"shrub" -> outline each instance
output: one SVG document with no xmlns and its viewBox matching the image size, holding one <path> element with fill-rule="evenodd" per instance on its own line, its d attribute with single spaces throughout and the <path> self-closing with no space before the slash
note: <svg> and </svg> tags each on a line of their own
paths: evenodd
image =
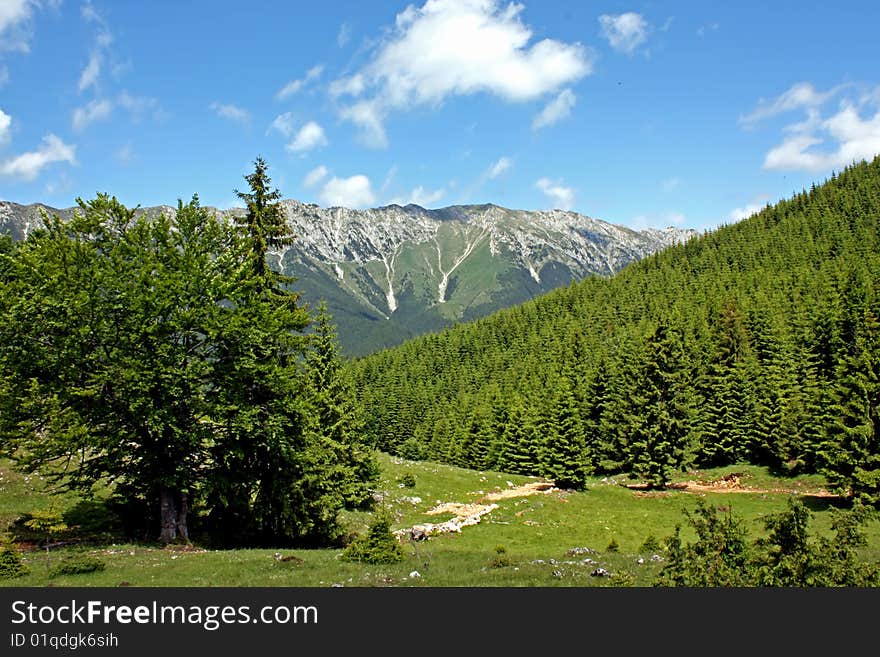
<svg viewBox="0 0 880 657">
<path fill-rule="evenodd" d="M 342 554 L 343 560 L 361 562 L 373 564 L 386 564 L 398 562 L 403 558 L 403 551 L 397 539 L 391 530 L 391 520 L 386 514 L 380 513 L 370 524 L 366 535 L 356 539 L 346 547 Z"/>
<path fill-rule="evenodd" d="M 416 486 L 416 478 L 412 473 L 408 472 L 400 476 L 397 480 L 398 483 L 407 488 L 412 488 Z"/>
<path fill-rule="evenodd" d="M 662 546 L 659 540 L 653 535 L 648 535 L 645 539 L 639 550 L 640 552 L 645 553 L 656 553 L 662 550 Z"/>
<path fill-rule="evenodd" d="M 612 537 L 611 541 L 609 543 L 606 548 L 606 551 L 611 552 L 615 552 L 619 551 L 619 545 L 615 538 Z"/>
<path fill-rule="evenodd" d="M 26 565 L 22 562 L 20 555 L 12 546 L 6 545 L 0 551 L 0 579 L 13 579 L 28 574 L 29 570 Z"/>
<path fill-rule="evenodd" d="M 53 569 L 50 574 L 50 577 L 54 577 L 64 575 L 85 574 L 104 570 L 106 565 L 103 561 L 97 558 L 84 555 L 72 557 L 65 560 Z"/>
</svg>

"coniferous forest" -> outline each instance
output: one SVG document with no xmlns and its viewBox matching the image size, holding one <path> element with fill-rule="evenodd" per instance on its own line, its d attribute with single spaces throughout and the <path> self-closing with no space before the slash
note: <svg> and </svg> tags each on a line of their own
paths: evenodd
<svg viewBox="0 0 880 657">
<path fill-rule="evenodd" d="M 369 441 L 377 447 L 408 458 L 436 460 L 476 469 L 494 469 L 551 477 L 561 485 L 579 489 L 588 474 L 631 473 L 652 487 L 663 487 L 675 471 L 744 462 L 768 467 L 780 474 L 822 473 L 837 492 L 874 505 L 880 500 L 880 158 L 858 164 L 739 223 L 723 227 L 635 263 L 610 279 L 594 277 L 487 318 L 419 338 L 352 363 L 351 372 L 365 408 Z"/>
</svg>

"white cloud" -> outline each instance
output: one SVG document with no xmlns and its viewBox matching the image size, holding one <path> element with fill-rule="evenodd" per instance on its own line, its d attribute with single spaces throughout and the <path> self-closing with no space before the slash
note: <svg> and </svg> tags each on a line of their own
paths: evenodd
<svg viewBox="0 0 880 657">
<path fill-rule="evenodd" d="M 387 135 L 384 128 L 382 113 L 377 103 L 373 101 L 362 101 L 341 111 L 341 117 L 351 121 L 361 128 L 360 141 L 370 148 L 385 148 L 388 144 Z"/>
<path fill-rule="evenodd" d="M 43 139 L 42 144 L 36 151 L 26 152 L 0 163 L 0 175 L 20 178 L 26 181 L 34 180 L 39 174 L 43 168 L 52 163 L 59 162 L 76 163 L 75 156 L 75 146 L 66 144 L 54 134 L 48 134 Z"/>
<path fill-rule="evenodd" d="M 843 168 L 862 159 L 870 160 L 880 152 L 880 109 L 863 118 L 860 113 L 860 108 L 845 100 L 837 113 L 824 120 L 811 120 L 797 125 L 801 128 L 767 153 L 763 165 L 764 170 L 801 170 L 817 172 Z M 815 149 L 827 141 L 832 141 L 832 148 Z"/>
<path fill-rule="evenodd" d="M 267 131 L 267 134 L 273 130 L 277 131 L 285 137 L 289 138 L 293 135 L 295 130 L 294 125 L 294 116 L 293 112 L 285 112 L 285 113 L 278 115 L 273 121 Z"/>
<path fill-rule="evenodd" d="M 282 100 L 300 91 L 304 86 L 320 77 L 323 71 L 323 65 L 317 65 L 308 70 L 304 78 L 291 80 L 282 87 L 276 94 L 276 100 Z"/>
<path fill-rule="evenodd" d="M 742 208 L 738 207 L 730 211 L 726 217 L 726 221 L 730 223 L 734 223 L 747 218 L 767 207 L 763 204 L 755 202 L 756 203 L 750 203 L 743 207 Z"/>
<path fill-rule="evenodd" d="M 739 118 L 739 123 L 748 126 L 783 113 L 802 108 L 818 108 L 843 89 L 842 85 L 833 88 L 825 92 L 820 92 L 815 89 L 812 84 L 805 82 L 795 84 L 779 96 L 771 100 L 761 99 L 758 104 L 757 108 L 748 114 Z"/>
<path fill-rule="evenodd" d="M 532 129 L 539 129 L 553 124 L 570 115 L 571 110 L 576 103 L 576 95 L 569 89 L 564 89 L 558 96 L 545 106 L 543 110 L 534 118 L 532 125 Z"/>
<path fill-rule="evenodd" d="M 75 132 L 79 132 L 83 130 L 90 124 L 96 121 L 103 120 L 109 117 L 113 110 L 113 103 L 107 99 L 99 100 L 98 99 L 89 102 L 86 106 L 74 109 L 72 117 L 72 126 Z"/>
<path fill-rule="evenodd" d="M 592 64 L 586 48 L 579 43 L 565 43 L 548 38 L 532 43 L 532 30 L 519 19 L 524 6 L 514 3 L 503 5 L 497 0 L 429 0 L 421 7 L 409 6 L 397 16 L 395 26 L 375 50 L 366 66 L 349 77 L 335 81 L 331 86 L 331 94 L 335 96 L 370 94 L 360 104 L 344 108 L 340 116 L 357 124 L 366 131 L 366 142 L 383 147 L 387 142 L 382 122 L 392 111 L 410 109 L 420 105 L 437 106 L 450 96 L 489 93 L 510 102 L 521 102 L 537 99 L 579 79 L 591 72 Z"/>
<path fill-rule="evenodd" d="M 217 115 L 218 117 L 243 123 L 247 123 L 249 121 L 250 115 L 248 111 L 233 104 L 225 104 L 217 102 L 213 102 L 210 107 Z"/>
<path fill-rule="evenodd" d="M 309 121 L 299 130 L 291 142 L 285 147 L 288 151 L 295 152 L 304 152 L 327 144 L 327 139 L 323 129 L 319 124 L 313 121 Z"/>
<path fill-rule="evenodd" d="M 96 85 L 100 75 L 103 57 L 100 51 L 94 50 L 90 55 L 88 63 L 81 73 L 78 84 L 78 90 L 80 93 L 93 86 Z"/>
<path fill-rule="evenodd" d="M 9 142 L 11 135 L 11 124 L 12 120 L 10 115 L 7 114 L 0 108 L 0 146 L 1 146 Z"/>
<path fill-rule="evenodd" d="M 563 186 L 561 181 L 553 181 L 545 177 L 543 177 L 536 181 L 536 187 L 552 200 L 555 208 L 567 210 L 572 208 L 574 197 L 574 191 L 572 188 Z"/>
<path fill-rule="evenodd" d="M 599 20 L 602 36 L 607 39 L 613 49 L 628 54 L 632 54 L 638 46 L 647 40 L 648 24 L 642 15 L 632 12 L 627 12 L 619 15 L 611 15 L 605 14 L 600 16 Z"/>
<path fill-rule="evenodd" d="M 135 156 L 133 149 L 133 144 L 129 141 L 119 148 L 114 155 L 121 166 L 127 166 L 134 160 Z"/>
<path fill-rule="evenodd" d="M 426 208 L 433 205 L 445 195 L 446 190 L 443 188 L 431 191 L 427 190 L 421 185 L 413 189 L 407 199 L 397 198 L 392 199 L 387 203 L 390 205 L 399 205 L 404 206 L 410 204 L 414 204 Z"/>
<path fill-rule="evenodd" d="M 327 168 L 323 165 L 321 165 L 311 170 L 305 177 L 303 183 L 305 187 L 313 187 L 325 178 L 329 172 Z"/>
<path fill-rule="evenodd" d="M 151 113 L 153 120 L 160 121 L 167 118 L 168 114 L 162 109 L 158 99 L 152 97 L 142 96 L 133 96 L 126 91 L 122 91 L 119 95 L 116 102 L 121 107 L 129 112 L 134 120 L 140 120 L 146 113 Z"/>
<path fill-rule="evenodd" d="M 513 161 L 508 157 L 502 156 L 489 167 L 487 174 L 489 179 L 495 179 L 512 167 Z"/>
<path fill-rule="evenodd" d="M 338 47 L 343 48 L 350 41 L 352 33 L 352 26 L 348 23 L 341 23 L 337 36 L 337 43 Z"/>
<path fill-rule="evenodd" d="M 95 44 L 89 56 L 88 62 L 81 72 L 77 88 L 80 93 L 91 87 L 96 86 L 99 80 L 104 61 L 104 55 L 113 41 L 113 37 L 106 22 L 89 1 L 81 6 L 81 17 L 87 22 L 98 24 L 99 29 L 95 39 Z"/>
<path fill-rule="evenodd" d="M 697 35 L 702 38 L 710 31 L 716 31 L 720 28 L 720 23 L 715 22 L 708 24 L 699 26 L 696 31 Z"/>
<path fill-rule="evenodd" d="M 363 208 L 375 204 L 375 197 L 372 191 L 369 178 L 364 175 L 355 175 L 348 178 L 342 178 L 334 177 L 327 181 L 319 194 L 319 198 L 324 205 L 352 208 Z"/>
<path fill-rule="evenodd" d="M 25 52 L 29 52 L 30 28 L 30 22 L 35 4 L 32 0 L 1 0 L 0 5 L 0 50 Z"/>
</svg>

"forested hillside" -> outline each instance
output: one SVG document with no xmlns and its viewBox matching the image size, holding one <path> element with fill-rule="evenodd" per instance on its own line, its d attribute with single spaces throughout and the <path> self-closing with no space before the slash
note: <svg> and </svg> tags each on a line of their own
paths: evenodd
<svg viewBox="0 0 880 657">
<path fill-rule="evenodd" d="M 479 321 L 420 338 L 353 363 L 352 372 L 367 410 L 369 435 L 377 446 L 409 457 L 433 459 L 476 468 L 494 468 L 553 477 L 564 486 L 580 487 L 587 473 L 630 471 L 661 487 L 673 470 L 691 465 L 712 466 L 745 461 L 792 473 L 824 472 L 836 489 L 876 503 L 880 486 L 880 160 L 853 166 L 827 181 L 744 220 L 646 258 L 608 280 L 594 277 Z"/>
</svg>

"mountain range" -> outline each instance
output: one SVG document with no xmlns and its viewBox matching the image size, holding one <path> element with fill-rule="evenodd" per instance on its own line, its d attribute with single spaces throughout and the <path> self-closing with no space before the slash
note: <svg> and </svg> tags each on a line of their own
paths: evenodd
<svg viewBox="0 0 880 657">
<path fill-rule="evenodd" d="M 345 353 L 356 356 L 395 345 L 415 335 L 436 330 L 453 323 L 475 319 L 592 275 L 607 276 L 650 254 L 696 235 L 694 230 L 677 228 L 634 230 L 569 211 L 529 211 L 508 209 L 493 204 L 453 206 L 431 210 L 410 204 L 359 210 L 336 207 L 326 208 L 285 199 L 282 205 L 295 239 L 292 245 L 270 254 L 276 266 L 297 279 L 295 286 L 312 306 L 323 298 L 334 318 Z M 20 240 L 40 224 L 42 211 L 70 218 L 76 208 L 57 209 L 41 204 L 22 205 L 0 200 L 0 231 Z M 146 213 L 174 213 L 170 205 L 142 208 Z M 211 210 L 226 218 L 245 212 L 241 208 Z"/>
</svg>

